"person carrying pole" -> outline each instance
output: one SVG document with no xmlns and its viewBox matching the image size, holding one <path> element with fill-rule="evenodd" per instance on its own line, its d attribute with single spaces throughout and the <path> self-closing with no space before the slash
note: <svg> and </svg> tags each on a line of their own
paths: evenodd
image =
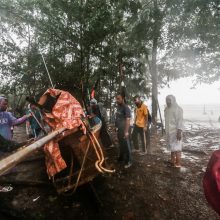
<svg viewBox="0 0 220 220">
<path fill-rule="evenodd" d="M 31 114 L 32 117 L 29 117 L 29 118 L 26 122 L 28 130 L 29 130 L 30 128 L 31 132 L 30 136 L 35 138 L 35 139 L 39 137 L 42 133 L 45 133 L 45 130 L 43 126 L 43 120 L 42 116 L 40 112 L 34 104 L 29 104 L 28 106 L 27 113 Z"/>
<path fill-rule="evenodd" d="M 133 151 L 135 151 L 140 152 L 140 155 L 145 155 L 147 152 L 147 145 L 150 143 L 147 143 L 146 133 L 149 132 L 147 128 L 148 128 L 148 121 L 149 111 L 146 105 L 144 104 L 139 96 L 135 96 L 134 100 L 135 106 L 136 104 L 135 113 L 134 126 L 132 134 L 132 138 L 134 147 Z M 142 147 L 142 151 L 141 153 L 140 151 L 138 141 L 138 135 L 140 136 L 141 140 Z M 149 139 L 148 140 L 149 142 Z"/>
</svg>

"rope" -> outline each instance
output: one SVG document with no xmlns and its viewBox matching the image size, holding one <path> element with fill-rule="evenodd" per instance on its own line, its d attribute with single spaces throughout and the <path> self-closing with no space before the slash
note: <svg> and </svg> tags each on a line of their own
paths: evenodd
<svg viewBox="0 0 220 220">
<path fill-rule="evenodd" d="M 99 161 L 99 165 L 100 169 L 103 169 L 101 170 L 107 172 L 112 173 L 116 171 L 114 170 L 107 169 L 102 166 L 103 163 L 105 158 L 104 159 L 104 155 L 101 147 L 97 139 L 93 133 L 91 133 L 91 134 L 95 141 L 100 152 L 101 156 L 101 161 Z"/>
<path fill-rule="evenodd" d="M 73 195 L 73 192 L 74 194 L 79 184 L 79 181 L 84 167 L 86 156 L 87 156 L 90 145 L 90 141 L 87 146 L 86 151 L 84 155 L 82 164 L 80 170 L 79 174 L 78 174 L 76 182 L 74 188 L 71 192 L 64 192 L 61 194 L 65 196 L 69 196 Z M 72 177 L 71 173 L 73 172 L 71 172 L 73 169 L 72 170 L 73 160 L 73 155 L 72 153 L 72 158 L 71 163 L 70 176 L 68 177 L 70 177 L 68 182 L 68 186 L 66 187 L 70 186 L 71 182 L 71 175 Z M 54 180 L 53 181 L 54 183 Z"/>
<path fill-rule="evenodd" d="M 103 173 L 103 172 L 107 172 L 112 173 L 116 171 L 114 170 L 110 170 L 103 167 L 102 165 L 104 161 L 104 155 L 101 147 L 97 139 L 94 134 L 90 131 L 84 121 L 82 121 L 88 132 L 88 136 L 90 139 L 92 143 L 92 145 L 95 151 L 98 158 L 98 159 L 95 164 L 96 169 L 100 172 Z M 93 140 L 93 138 L 95 140 L 95 144 Z"/>
<path fill-rule="evenodd" d="M 116 171 L 115 170 L 111 170 L 104 168 L 102 164 L 103 164 L 105 158 L 101 147 L 97 139 L 94 134 L 90 131 L 84 121 L 82 121 L 85 127 L 88 132 L 88 136 L 90 140 L 88 143 L 83 159 L 79 174 L 78 174 L 76 183 L 72 192 L 67 194 L 69 195 L 68 196 L 72 195 L 76 190 L 79 184 L 79 183 L 82 173 L 85 163 L 86 158 L 89 150 L 90 144 L 91 142 L 94 149 L 98 159 L 95 163 L 95 166 L 97 170 L 101 173 L 106 172 L 112 173 Z M 70 171 L 71 173 L 73 165 L 72 162 L 74 161 L 71 161 L 71 166 Z M 68 185 L 69 186 L 71 181 L 69 178 Z M 52 177 L 53 181 L 54 183 L 54 177 Z M 67 195 L 66 193 L 63 195 Z"/>
<path fill-rule="evenodd" d="M 87 146 L 86 151 L 84 155 L 83 161 L 81 167 L 80 172 L 79 172 L 75 186 L 73 190 L 73 194 L 75 192 L 78 186 L 79 182 L 83 169 L 85 163 L 86 157 L 87 156 L 90 145 L 90 141 L 89 141 Z"/>
<path fill-rule="evenodd" d="M 95 162 L 95 166 L 98 171 L 102 173 L 103 173 L 102 169 L 99 167 L 99 163 L 101 159 L 96 147 L 94 142 L 90 134 L 88 134 L 89 138 L 92 143 L 92 145 L 98 158 L 99 159 Z"/>
</svg>

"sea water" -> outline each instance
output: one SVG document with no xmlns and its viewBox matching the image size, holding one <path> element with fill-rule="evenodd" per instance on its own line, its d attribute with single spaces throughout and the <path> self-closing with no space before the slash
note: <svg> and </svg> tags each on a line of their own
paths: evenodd
<svg viewBox="0 0 220 220">
<path fill-rule="evenodd" d="M 183 110 L 183 114 L 184 120 L 187 124 L 190 123 L 196 123 L 202 126 L 209 127 L 213 127 L 220 128 L 220 122 L 218 121 L 220 117 L 220 104 L 216 104 L 210 105 L 212 104 L 206 105 L 188 105 L 184 104 L 186 105 L 179 105 L 181 106 Z M 164 113 L 163 115 L 164 107 L 166 106 L 161 106 L 161 110 L 163 121 L 164 119 Z"/>
</svg>

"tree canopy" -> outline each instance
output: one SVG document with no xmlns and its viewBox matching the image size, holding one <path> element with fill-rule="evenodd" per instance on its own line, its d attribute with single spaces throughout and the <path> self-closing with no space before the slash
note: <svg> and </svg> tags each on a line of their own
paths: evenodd
<svg viewBox="0 0 220 220">
<path fill-rule="evenodd" d="M 152 96 L 154 117 L 156 118 L 158 88 L 166 85 L 169 80 L 191 75 L 196 75 L 198 82 L 212 82 L 220 78 L 219 69 L 220 54 L 219 47 L 220 3 L 215 0 L 123 0 L 119 1 L 111 0 L 46 0 L 0 0 L 0 29 L 1 33 L 0 46 L 1 50 L 0 59 L 1 67 L 0 71 L 1 77 L 0 93 L 35 95 L 40 91 L 51 86 L 42 58 L 42 54 L 53 82 L 57 88 L 68 90 L 80 97 L 80 87 L 82 82 L 89 91 L 96 83 L 98 99 L 104 101 L 107 107 L 111 109 L 115 93 L 120 87 L 121 82 L 124 81 L 128 96 L 131 97 L 137 94 L 144 96 Z"/>
</svg>

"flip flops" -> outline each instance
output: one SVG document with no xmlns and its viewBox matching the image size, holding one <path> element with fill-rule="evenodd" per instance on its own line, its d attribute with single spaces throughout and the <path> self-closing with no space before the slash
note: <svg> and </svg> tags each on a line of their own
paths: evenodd
<svg viewBox="0 0 220 220">
<path fill-rule="evenodd" d="M 9 192 L 13 190 L 13 187 L 9 186 L 5 186 L 5 187 L 0 188 L 0 192 Z"/>
<path fill-rule="evenodd" d="M 180 168 L 181 168 L 181 165 L 177 165 L 170 161 L 166 161 L 166 163 L 169 167 Z"/>
</svg>

